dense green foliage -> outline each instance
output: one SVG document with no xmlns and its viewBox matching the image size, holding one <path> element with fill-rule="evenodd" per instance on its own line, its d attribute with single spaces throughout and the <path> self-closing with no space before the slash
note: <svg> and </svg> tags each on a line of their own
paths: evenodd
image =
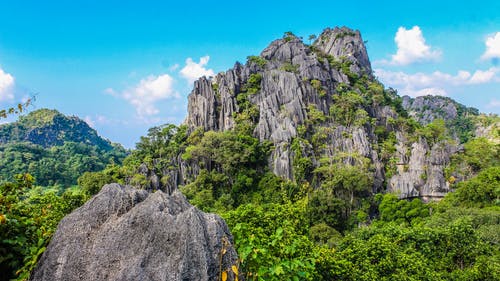
<svg viewBox="0 0 500 281">
<path fill-rule="evenodd" d="M 87 195 L 78 188 L 64 190 L 60 188 L 46 188 L 33 186 L 33 177 L 28 174 L 20 174 L 15 177 L 15 182 L 0 184 L 0 270 L 2 274 L 2 280 L 13 278 L 20 280 L 26 280 L 53 234 L 60 220 L 75 208 L 83 204 L 87 199 Z"/>
<path fill-rule="evenodd" d="M 5 144 L 19 142 L 28 142 L 40 145 L 44 147 L 60 146 L 67 142 L 76 142 L 96 146 L 101 150 L 108 151 L 113 149 L 112 143 L 100 137 L 95 130 L 90 127 L 82 120 L 74 116 L 68 117 L 55 110 L 42 109 L 31 112 L 25 116 L 20 116 L 19 120 L 15 122 L 0 125 L 0 144 Z"/>
<path fill-rule="evenodd" d="M 266 171 L 264 167 L 268 152 L 268 145 L 261 143 L 255 138 L 244 134 L 240 134 L 236 131 L 227 131 L 225 132 L 206 132 L 196 144 L 193 143 L 187 147 L 182 157 L 190 163 L 196 163 L 201 169 L 199 174 L 193 182 L 185 186 L 181 189 L 186 195 L 190 199 L 203 210 L 214 210 L 215 205 L 228 207 L 237 206 L 243 202 L 247 202 L 251 200 L 251 194 L 259 190 L 259 182 Z"/>
<path fill-rule="evenodd" d="M 10 273 L 10 277 L 23 280 L 33 267 L 60 219 L 109 182 L 140 182 L 136 169 L 145 164 L 152 172 L 168 174 L 178 168 L 179 157 L 200 169 L 195 178 L 181 189 L 194 204 L 203 209 L 221 214 L 230 227 L 240 259 L 239 266 L 249 280 L 499 280 L 500 240 L 499 178 L 497 145 L 486 139 L 474 139 L 467 143 L 463 152 L 456 155 L 450 166 L 450 174 L 462 169 L 477 173 L 475 177 L 456 185 L 457 190 L 438 203 L 424 203 L 418 199 L 408 201 L 400 200 L 394 194 L 380 194 L 371 198 L 370 168 L 366 159 L 357 155 L 346 155 L 320 160 L 320 164 L 315 170 L 304 158 L 297 166 L 303 165 L 303 173 L 313 175 L 309 179 L 305 176 L 295 182 L 284 180 L 267 171 L 266 162 L 271 147 L 240 130 L 221 132 L 205 132 L 198 130 L 188 133 L 185 127 L 167 125 L 151 129 L 121 166 L 112 165 L 101 171 L 82 174 L 78 181 L 82 189 L 33 188 L 33 178 L 27 175 L 16 177 L 15 182 L 2 185 L 1 210 L 1 231 L 2 270 Z M 297 153 L 303 150 L 308 140 L 297 138 L 291 148 Z M 478 161 L 477 156 L 484 152 L 489 152 L 484 161 Z M 316 189 L 310 185 L 311 179 L 320 183 Z M 147 179 L 142 178 L 143 187 L 147 189 Z M 326 117 L 317 112 L 319 122 Z M 385 138 L 389 144 L 392 137 L 388 133 Z"/>
<path fill-rule="evenodd" d="M 475 208 L 465 209 L 470 204 L 452 192 L 442 203 L 423 204 L 418 198 L 411 201 L 399 200 L 394 194 L 379 195 L 378 208 L 380 218 L 372 221 L 370 226 L 361 226 L 350 231 L 345 231 L 343 237 L 336 231 L 324 223 L 313 225 L 307 224 L 308 209 L 306 205 L 307 197 L 294 203 L 281 204 L 243 205 L 235 210 L 226 213 L 225 218 L 232 230 L 241 260 L 241 266 L 247 274 L 248 280 L 498 280 L 500 261 L 499 233 L 500 211 L 497 205 L 486 209 Z M 479 175 L 458 189 L 457 194 L 463 191 L 468 183 L 476 181 L 491 181 Z M 327 207 L 332 201 L 325 200 L 321 206 Z M 498 176 L 495 180 L 495 186 L 500 186 Z M 333 215 L 325 213 L 325 218 Z"/>
<path fill-rule="evenodd" d="M 236 242 L 238 252 L 241 263 L 240 267 L 246 275 L 246 280 L 314 280 L 314 244 L 307 238 L 308 230 L 307 224 L 302 223 L 306 220 L 304 209 L 306 204 L 302 201 L 297 203 L 277 204 L 273 203 L 260 205 L 250 204 L 243 205 L 233 211 L 228 212 L 225 216 Z"/>
<path fill-rule="evenodd" d="M 67 142 L 60 146 L 45 148 L 39 145 L 26 142 L 24 143 L 15 143 L 4 145 L 0 145 L 0 182 L 11 181 L 13 180 L 12 176 L 21 173 L 29 173 L 35 177 L 36 184 L 44 186 L 60 185 L 67 186 L 75 185 L 79 176 L 85 172 L 90 172 L 102 170 L 109 164 L 120 164 L 123 160 L 126 154 L 125 150 L 119 146 L 112 150 L 106 151 L 101 150 L 96 146 L 81 143 Z"/>
<path fill-rule="evenodd" d="M 346 76 L 348 81 L 328 88 L 325 81 L 303 77 L 302 81 L 317 93 L 322 104 L 309 103 L 305 108 L 305 121 L 297 127 L 297 136 L 289 143 L 272 144 L 255 138 L 254 131 L 261 112 L 254 102 L 261 92 L 262 73 L 250 73 L 234 97 L 238 104 L 237 111 L 233 113 L 234 129 L 221 132 L 208 131 L 169 124 L 151 128 L 122 163 L 126 151 L 94 138 L 95 132 L 76 120 L 49 110 L 39 111 L 22 118 L 18 123 L 0 127 L 0 167 L 4 182 L 0 187 L 0 268 L 9 278 L 26 279 L 62 217 L 97 193 L 104 184 L 115 182 L 130 184 L 153 192 L 157 189 L 168 190 L 178 186 L 192 204 L 203 210 L 220 214 L 230 227 L 240 260 L 238 266 L 249 280 L 500 280 L 500 159 L 498 117 L 477 116 L 477 111 L 458 106 L 458 119 L 445 121 L 439 112 L 431 122 L 422 125 L 409 117 L 395 91 L 387 88 L 367 75 L 359 75 L 351 71 L 352 61 L 323 54 L 309 46 L 321 62 Z M 419 199 L 400 200 L 397 195 L 373 190 L 375 169 L 372 159 L 339 147 L 324 145 L 334 138 L 349 140 L 361 129 L 368 133 L 378 157 L 386 167 L 381 167 L 387 180 L 399 170 L 409 169 L 396 156 L 398 144 L 408 147 L 419 140 L 429 146 L 463 141 L 463 149 L 454 155 L 445 170 L 445 176 L 453 190 L 440 202 L 425 203 Z M 286 150 L 291 154 L 292 180 L 280 178 L 270 171 L 268 160 L 274 148 Z M 270 67 L 264 57 L 250 56 L 247 63 L 255 70 Z M 494 128 L 485 137 L 473 138 L 473 129 L 478 125 Z M 278 69 L 297 74 L 299 66 L 284 62 Z M 382 118 L 375 118 L 375 110 L 391 112 Z M 287 31 L 284 36 L 285 41 L 295 40 L 296 36 Z M 35 179 L 37 185 L 61 185 L 54 187 L 35 187 Z M 77 183 L 78 187 L 62 188 Z"/>
<path fill-rule="evenodd" d="M 99 137 L 96 132 L 81 120 L 75 117 L 67 117 L 54 110 L 41 109 L 21 117 L 17 122 L 0 125 L 0 264 L 1 280 L 17 279 L 26 280 L 53 234 L 60 220 L 74 209 L 81 205 L 105 183 L 109 183 L 118 177 L 110 171 L 120 170 L 119 166 L 127 154 L 123 148 Z M 94 177 L 90 182 L 88 175 L 107 168 L 107 178 L 96 181 Z M 82 187 L 75 186 L 80 175 L 79 183 Z"/>
<path fill-rule="evenodd" d="M 311 163 L 300 157 L 296 167 L 302 167 L 302 174 L 310 173 L 322 184 L 313 189 L 305 176 L 295 182 L 285 181 L 268 172 L 264 165 L 269 147 L 243 132 L 235 130 L 223 132 L 194 132 L 180 145 L 176 142 L 174 151 L 181 152 L 184 159 L 198 165 L 201 170 L 194 180 L 181 189 L 193 203 L 202 209 L 222 214 L 232 231 L 240 260 L 239 266 L 250 280 L 498 280 L 500 227 L 498 156 L 495 143 L 477 138 L 467 143 L 463 152 L 456 155 L 449 167 L 455 167 L 458 160 L 478 175 L 458 184 L 456 190 L 439 203 L 424 203 L 420 200 L 400 200 L 394 194 L 381 194 L 370 198 L 371 177 L 368 161 L 357 155 L 340 155 L 336 158 L 320 160 L 319 168 L 311 170 Z M 430 141 L 436 141 L 446 133 L 439 122 L 420 129 L 426 130 Z M 292 145 L 292 150 L 299 155 L 307 145 L 308 140 L 297 138 Z M 310 108 L 312 123 L 326 117 Z M 487 150 L 489 156 L 477 167 L 476 156 Z M 391 150 L 392 136 L 386 134 L 386 150 Z"/>
<path fill-rule="evenodd" d="M 111 164 L 121 164 L 127 153 L 120 145 L 112 144 L 98 136 L 95 130 L 91 129 L 86 123 L 75 117 L 67 117 L 54 110 L 41 109 L 21 117 L 17 122 L 0 125 L 0 183 L 14 180 L 14 175 L 28 173 L 34 177 L 37 185 L 45 186 L 62 185 L 66 187 L 77 184 L 77 179 L 82 173 L 99 171 Z"/>
</svg>

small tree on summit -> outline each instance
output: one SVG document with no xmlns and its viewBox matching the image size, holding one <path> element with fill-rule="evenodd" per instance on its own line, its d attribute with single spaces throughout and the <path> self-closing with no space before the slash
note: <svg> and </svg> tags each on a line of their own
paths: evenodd
<svg viewBox="0 0 500 281">
<path fill-rule="evenodd" d="M 308 36 L 309 43 L 312 44 L 312 41 L 316 39 L 318 37 L 314 34 L 312 34 Z"/>
<path fill-rule="evenodd" d="M 284 42 L 288 42 L 290 41 L 295 37 L 296 37 L 291 31 L 287 31 L 286 33 L 285 31 L 283 38 L 286 41 Z"/>
</svg>

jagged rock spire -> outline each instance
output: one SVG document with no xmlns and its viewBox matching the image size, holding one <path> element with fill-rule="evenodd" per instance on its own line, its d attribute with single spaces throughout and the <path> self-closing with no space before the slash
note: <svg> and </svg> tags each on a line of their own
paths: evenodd
<svg viewBox="0 0 500 281">
<path fill-rule="evenodd" d="M 346 27 L 340 27 L 342 28 L 335 27 L 334 29 L 326 28 L 313 44 L 317 48 L 325 53 L 338 59 L 342 58 L 346 58 L 352 62 L 351 71 L 358 74 L 363 73 L 371 75 L 372 71 L 371 66 L 364 42 L 359 31 L 350 29 Z"/>
<path fill-rule="evenodd" d="M 274 145 L 268 163 L 270 170 L 280 177 L 295 180 L 294 162 L 297 158 L 305 157 L 311 160 L 312 169 L 319 167 L 321 159 L 334 158 L 340 155 L 354 155 L 369 162 L 374 180 L 373 191 L 389 190 L 400 193 L 400 197 L 439 197 L 449 191 L 449 186 L 442 171 L 449 161 L 449 156 L 457 151 L 454 147 L 438 144 L 428 144 L 424 139 L 411 137 L 390 123 L 402 116 L 401 109 L 395 108 L 397 93 L 382 89 L 376 102 L 372 98 L 375 94 L 367 84 L 380 85 L 373 75 L 365 44 L 359 31 L 344 27 L 326 28 L 312 45 L 307 45 L 298 37 L 290 33 L 285 33 L 284 37 L 271 42 L 258 56 L 250 57 L 246 64 L 237 63 L 235 67 L 210 79 L 202 78 L 197 81 L 189 99 L 187 123 L 191 130 L 201 127 L 205 130 L 223 131 L 232 129 L 236 126 L 235 116 L 241 113 L 241 99 L 258 110 L 258 118 L 251 120 L 254 124 L 253 136 L 261 140 L 271 141 Z M 356 95 L 365 102 L 351 106 L 350 111 L 364 113 L 370 122 L 341 123 L 339 117 L 333 117 L 332 113 L 340 106 L 338 101 L 350 95 Z M 376 134 L 376 129 L 394 133 L 396 150 L 391 159 L 399 159 L 396 165 L 387 173 L 388 160 L 387 155 L 382 159 L 379 143 L 384 140 Z M 249 94 L 244 91 L 245 85 L 255 76 L 259 76 L 259 84 L 253 86 L 256 90 Z M 308 142 L 302 142 L 301 151 L 292 151 L 291 144 L 298 138 L 308 138 Z M 314 133 L 323 138 L 320 148 L 311 144 Z M 320 116 L 322 120 L 310 126 L 313 115 Z M 307 133 L 298 134 L 307 126 L 311 127 Z M 181 178 L 197 177 L 192 174 L 177 176 Z M 414 165 L 409 170 L 404 167 Z"/>
</svg>

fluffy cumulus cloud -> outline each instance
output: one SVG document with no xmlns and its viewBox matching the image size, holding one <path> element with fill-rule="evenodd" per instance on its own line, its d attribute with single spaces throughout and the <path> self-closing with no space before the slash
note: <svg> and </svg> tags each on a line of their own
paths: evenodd
<svg viewBox="0 0 500 281">
<path fill-rule="evenodd" d="M 14 95 L 13 91 L 15 79 L 14 78 L 11 74 L 5 72 L 0 67 L 0 102 L 5 101 L 11 101 L 14 99 Z"/>
<path fill-rule="evenodd" d="M 454 75 L 437 71 L 429 74 L 423 73 L 408 74 L 400 71 L 395 72 L 382 69 L 376 69 L 375 72 L 376 76 L 386 85 L 398 89 L 401 94 L 410 96 L 433 95 L 447 95 L 447 89 L 454 86 L 473 85 L 496 82 L 500 82 L 500 68 L 493 67 L 486 70 L 477 70 L 471 74 L 471 72 L 462 70 Z"/>
<path fill-rule="evenodd" d="M 488 83 L 499 79 L 496 76 L 500 69 L 498 68 L 491 68 L 485 71 L 479 70 L 478 70 L 472 75 L 468 81 L 466 81 L 467 83 L 472 84 L 479 84 Z"/>
<path fill-rule="evenodd" d="M 399 27 L 394 39 L 397 46 L 397 50 L 396 54 L 392 55 L 392 58 L 389 64 L 398 65 L 407 65 L 416 62 L 431 61 L 440 58 L 441 52 L 437 50 L 434 50 L 428 45 L 426 43 L 421 30 L 419 26 L 415 26 L 408 30 L 403 27 Z"/>
<path fill-rule="evenodd" d="M 191 58 L 187 58 L 185 63 L 187 64 L 180 70 L 180 75 L 184 78 L 191 84 L 197 79 L 203 76 L 209 77 L 210 76 L 214 76 L 215 74 L 213 70 L 211 69 L 207 69 L 206 66 L 207 65 L 210 58 L 209 56 L 203 56 L 205 57 L 201 57 L 198 63 L 194 62 Z"/>
<path fill-rule="evenodd" d="M 168 74 L 163 74 L 158 76 L 150 76 L 141 80 L 137 85 L 128 88 L 122 91 L 107 87 L 103 92 L 114 97 L 126 100 L 127 102 L 135 107 L 138 118 L 147 123 L 154 123 L 160 121 L 158 115 L 160 111 L 157 106 L 159 102 L 180 97 L 179 93 L 175 89 L 175 81 L 173 77 Z M 178 74 L 183 78 L 187 80 L 191 85 L 197 79 L 203 76 L 211 77 L 215 75 L 214 71 L 206 67 L 211 57 L 207 56 L 201 57 L 197 63 L 191 58 L 186 59 L 184 67 L 179 70 L 180 66 L 176 64 L 169 66 L 169 72 L 176 72 L 172 75 Z M 98 118 L 87 117 L 86 120 L 92 127 L 99 123 L 106 122 L 106 120 L 101 120 Z M 177 110 L 175 102 L 170 105 L 173 111 Z"/>
<path fill-rule="evenodd" d="M 175 91 L 173 86 L 174 82 L 173 78 L 167 74 L 163 74 L 158 76 L 150 76 L 141 80 L 137 85 L 121 92 L 117 92 L 110 88 L 106 89 L 105 93 L 125 99 L 128 102 L 135 107 L 138 116 L 143 119 L 158 114 L 159 110 L 155 105 L 157 102 L 171 98 L 178 98 L 179 94 Z"/>
<path fill-rule="evenodd" d="M 481 57 L 482 60 L 493 60 L 497 63 L 499 59 L 500 61 L 500 32 L 497 32 L 497 33 L 487 38 L 485 42 L 486 48 L 485 52 Z"/>
</svg>

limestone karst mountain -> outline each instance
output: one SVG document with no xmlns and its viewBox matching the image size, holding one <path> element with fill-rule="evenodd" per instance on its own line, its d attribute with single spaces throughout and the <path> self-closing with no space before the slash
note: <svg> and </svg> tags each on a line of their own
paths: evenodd
<svg viewBox="0 0 500 281">
<path fill-rule="evenodd" d="M 140 188 L 108 184 L 92 199 L 63 220 L 32 275 L 31 280 L 225 280 L 235 280 L 232 267 L 240 262 L 247 277 L 260 278 L 269 274 L 279 279 L 286 265 L 291 277 L 305 276 L 314 269 L 313 259 L 302 260 L 313 246 L 306 236 L 321 236 L 332 245 L 358 223 L 365 226 L 377 217 L 375 194 L 393 192 L 401 198 L 440 199 L 457 183 L 471 176 L 451 168 L 453 157 L 463 150 L 463 142 L 477 135 L 488 135 L 499 128 L 495 123 L 482 128 L 474 121 L 478 111 L 441 97 L 399 97 L 394 89 L 385 89 L 373 73 L 364 43 L 359 32 L 344 27 L 325 30 L 311 46 L 287 31 L 282 38 L 272 42 L 259 56 L 249 56 L 246 64 L 236 63 L 234 67 L 213 77 L 203 77 L 196 81 L 189 97 L 188 116 L 182 126 L 168 125 L 151 128 L 147 136 L 143 137 L 122 168 L 130 173 L 118 179 Z M 227 226 L 218 216 L 203 213 L 190 205 L 178 189 L 195 205 L 205 210 L 222 212 L 232 228 L 240 256 L 238 261 Z M 427 217 L 431 213 L 420 200 L 399 200 L 392 194 L 384 194 L 381 199 L 413 204 Z M 386 275 L 385 262 L 375 257 L 367 265 L 374 263 Z M 437 242 L 443 242 L 442 254 L 446 255 L 450 241 L 435 237 Z M 408 264 L 402 264 L 402 274 L 406 277 Z M 493 155 L 491 162 L 497 163 L 498 155 Z M 426 262 L 421 268 L 433 270 Z M 296 232 L 295 224 L 305 226 Z M 290 236 L 299 244 L 289 243 Z M 372 245 L 378 250 L 379 240 Z M 411 222 L 412 214 L 404 219 Z M 350 275 L 350 269 L 341 272 Z"/>
<path fill-rule="evenodd" d="M 451 189 L 443 170 L 450 161 L 450 156 L 460 150 L 460 142 L 473 134 L 474 126 L 468 117 L 478 114 L 477 110 L 465 107 L 448 98 L 432 97 L 412 99 L 408 97 L 400 98 L 393 89 L 385 89 L 374 76 L 363 40 L 359 32 L 343 27 L 324 30 L 312 45 L 308 45 L 291 33 L 286 33 L 283 38 L 272 42 L 259 56 L 249 56 L 246 64 L 236 63 L 233 68 L 209 78 L 203 77 L 195 82 L 193 91 L 189 96 L 188 115 L 185 122 L 191 132 L 201 127 L 204 131 L 225 131 L 234 129 L 240 124 L 247 124 L 252 135 L 263 141 L 270 141 L 274 145 L 267 163 L 273 173 L 285 179 L 314 182 L 319 185 L 323 176 L 313 171 L 320 167 L 340 163 L 363 167 L 373 178 L 372 192 L 389 191 L 399 193 L 401 198 L 419 197 L 426 198 L 440 198 Z M 169 181 L 165 188 L 174 189 L 195 179 L 199 170 L 199 163 L 187 163 L 179 158 L 173 160 L 174 165 L 150 176 L 161 178 L 164 174 L 169 174 Z M 446 132 L 448 139 L 434 139 L 432 135 L 425 136 L 416 131 L 415 120 L 424 126 L 440 118 L 455 128 Z M 298 172 L 299 159 L 311 159 L 307 167 L 299 167 L 306 173 Z"/>
</svg>

